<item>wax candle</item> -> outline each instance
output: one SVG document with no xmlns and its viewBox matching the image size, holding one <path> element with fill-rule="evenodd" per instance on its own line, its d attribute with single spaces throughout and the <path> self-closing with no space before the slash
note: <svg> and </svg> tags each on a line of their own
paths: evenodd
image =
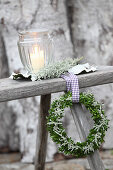
<svg viewBox="0 0 113 170">
<path fill-rule="evenodd" d="M 33 46 L 32 51 L 30 54 L 30 58 L 32 67 L 34 73 L 38 73 L 36 72 L 43 67 L 44 67 L 44 51 L 42 50 L 37 46 Z"/>
</svg>

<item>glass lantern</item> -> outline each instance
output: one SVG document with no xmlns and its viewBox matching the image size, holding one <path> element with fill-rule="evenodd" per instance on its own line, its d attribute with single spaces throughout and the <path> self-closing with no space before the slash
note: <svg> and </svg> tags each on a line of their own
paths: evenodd
<svg viewBox="0 0 113 170">
<path fill-rule="evenodd" d="M 34 74 L 36 75 L 40 69 L 53 62 L 53 42 L 50 36 L 48 31 L 46 30 L 40 30 L 38 31 L 25 31 L 19 32 L 19 38 L 18 45 L 21 61 L 25 68 L 28 72 L 30 74 Z"/>
</svg>

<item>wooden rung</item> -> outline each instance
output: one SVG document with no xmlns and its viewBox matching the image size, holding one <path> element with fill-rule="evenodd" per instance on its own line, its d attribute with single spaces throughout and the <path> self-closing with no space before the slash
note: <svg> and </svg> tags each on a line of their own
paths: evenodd
<svg viewBox="0 0 113 170">
<path fill-rule="evenodd" d="M 79 131 L 80 138 L 83 143 L 84 140 L 85 142 L 87 135 L 88 137 L 89 131 L 91 128 L 91 124 L 90 122 L 92 121 L 90 115 L 88 116 L 89 113 L 84 112 L 83 108 L 82 108 L 81 104 L 73 104 L 72 111 L 73 118 L 75 123 L 77 127 L 78 133 Z M 99 154 L 98 150 L 94 150 L 96 151 L 92 154 L 88 156 L 87 157 L 91 170 L 105 170 L 104 166 Z"/>
</svg>

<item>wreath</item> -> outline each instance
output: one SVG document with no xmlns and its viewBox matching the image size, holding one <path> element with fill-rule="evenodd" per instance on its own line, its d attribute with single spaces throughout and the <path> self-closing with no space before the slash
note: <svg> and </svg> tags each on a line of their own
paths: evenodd
<svg viewBox="0 0 113 170">
<path fill-rule="evenodd" d="M 62 123 L 62 119 L 64 116 L 64 109 L 68 107 L 72 108 L 72 94 L 73 93 L 69 92 L 63 95 L 58 99 L 54 101 L 53 102 L 49 111 L 49 115 L 47 118 L 47 127 L 51 137 L 54 142 L 60 146 L 58 148 L 60 152 L 62 152 L 68 155 L 72 155 L 78 158 L 78 157 L 82 157 L 90 154 L 94 152 L 94 150 L 99 149 L 100 146 L 103 141 L 104 143 L 105 130 L 106 132 L 108 128 L 108 124 L 109 120 L 106 117 L 102 108 L 101 104 L 96 101 L 93 94 L 85 93 L 80 93 L 80 99 L 79 103 L 84 105 L 90 112 L 92 114 L 92 118 L 94 121 L 94 125 L 92 129 L 90 131 L 85 142 L 79 142 L 75 143 L 71 138 L 72 137 L 68 137 L 66 132 L 64 128 Z"/>
</svg>

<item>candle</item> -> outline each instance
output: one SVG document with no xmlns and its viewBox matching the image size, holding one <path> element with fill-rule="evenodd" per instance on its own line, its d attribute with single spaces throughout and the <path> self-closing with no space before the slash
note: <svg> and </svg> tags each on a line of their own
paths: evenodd
<svg viewBox="0 0 113 170">
<path fill-rule="evenodd" d="M 30 53 L 30 56 L 32 68 L 34 73 L 38 73 L 37 72 L 40 68 L 44 67 L 44 51 L 39 48 L 38 46 L 34 46 L 33 49 L 32 53 Z"/>
</svg>

